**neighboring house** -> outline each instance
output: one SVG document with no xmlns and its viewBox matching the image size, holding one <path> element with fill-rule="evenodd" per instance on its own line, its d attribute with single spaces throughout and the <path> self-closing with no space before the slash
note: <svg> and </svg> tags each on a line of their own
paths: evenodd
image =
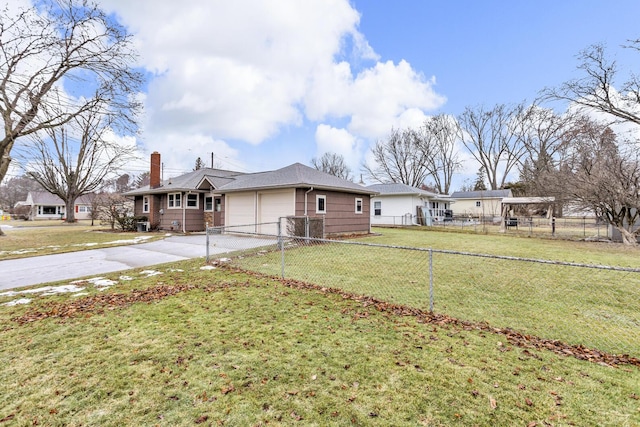
<svg viewBox="0 0 640 427">
<path fill-rule="evenodd" d="M 29 206 L 30 210 L 28 220 L 57 219 L 61 219 L 66 218 L 66 210 L 64 201 L 57 196 L 44 191 L 33 191 L 28 193 L 26 201 L 19 201 L 14 207 Z M 90 219 L 91 215 L 91 195 L 85 195 L 78 198 L 75 203 L 75 217 L 77 220 Z"/>
<path fill-rule="evenodd" d="M 454 192 L 450 198 L 456 202 L 452 206 L 454 216 L 465 217 L 483 218 L 490 217 L 501 217 L 502 201 L 505 197 L 512 197 L 512 191 L 509 189 L 505 190 L 492 190 L 460 192 Z"/>
<path fill-rule="evenodd" d="M 442 195 L 420 189 L 400 183 L 371 184 L 368 189 L 378 193 L 371 198 L 371 225 L 416 225 L 421 224 L 432 225 L 433 221 L 443 221 L 451 218 L 451 198 L 447 195 Z"/>
<path fill-rule="evenodd" d="M 252 232 L 275 234 L 277 230 L 275 223 L 280 217 L 298 216 L 323 217 L 325 234 L 333 235 L 370 232 L 370 198 L 375 192 L 359 185 L 298 163 L 277 170 L 250 174 L 210 168 L 205 168 L 162 181 L 160 177 L 160 153 L 154 152 L 151 156 L 150 185 L 124 194 L 135 198 L 135 216 L 148 216 L 152 228 L 185 232 L 202 231 L 208 226 L 226 226 L 253 225 Z"/>
</svg>

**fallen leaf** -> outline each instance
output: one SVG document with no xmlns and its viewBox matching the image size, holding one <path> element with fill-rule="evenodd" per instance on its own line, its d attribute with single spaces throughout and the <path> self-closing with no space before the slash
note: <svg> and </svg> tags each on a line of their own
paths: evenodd
<svg viewBox="0 0 640 427">
<path fill-rule="evenodd" d="M 533 406 L 533 402 L 528 398 L 526 398 L 525 401 L 528 406 Z"/>
<path fill-rule="evenodd" d="M 497 407 L 497 402 L 493 397 L 489 396 L 489 401 L 491 409 L 496 409 Z"/>
<path fill-rule="evenodd" d="M 208 415 L 203 415 L 201 416 L 195 420 L 196 425 L 197 424 L 200 424 L 206 422 L 208 419 Z"/>
<path fill-rule="evenodd" d="M 7 416 L 2 419 L 0 419 L 0 423 L 6 422 L 11 420 L 15 417 L 15 413 L 13 413 Z"/>
</svg>

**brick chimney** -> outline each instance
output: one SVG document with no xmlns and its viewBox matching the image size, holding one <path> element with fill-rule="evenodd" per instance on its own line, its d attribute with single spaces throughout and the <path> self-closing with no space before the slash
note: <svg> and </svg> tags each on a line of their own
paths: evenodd
<svg viewBox="0 0 640 427">
<path fill-rule="evenodd" d="M 150 188 L 156 188 L 160 187 L 161 183 L 161 157 L 159 152 L 155 151 L 151 154 L 150 171 Z"/>
</svg>

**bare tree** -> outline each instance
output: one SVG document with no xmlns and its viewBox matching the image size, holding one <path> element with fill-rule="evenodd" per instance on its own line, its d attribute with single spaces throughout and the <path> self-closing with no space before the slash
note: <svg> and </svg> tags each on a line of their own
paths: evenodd
<svg viewBox="0 0 640 427">
<path fill-rule="evenodd" d="M 98 216 L 102 221 L 110 226 L 113 231 L 116 225 L 123 231 L 128 231 L 133 228 L 134 223 L 133 210 L 133 205 L 131 201 L 124 196 L 116 193 L 101 193 L 98 197 L 96 201 Z"/>
<path fill-rule="evenodd" d="M 30 191 L 42 191 L 43 189 L 38 182 L 26 175 L 11 178 L 6 181 L 6 184 L 0 186 L 0 210 L 5 209 L 7 212 L 14 207 L 17 202 L 26 200 L 27 196 Z"/>
<path fill-rule="evenodd" d="M 579 116 L 570 112 L 560 115 L 556 113 L 551 109 L 543 108 L 535 103 L 521 111 L 521 117 L 516 121 L 515 131 L 522 142 L 524 149 L 524 154 L 520 172 L 520 177 L 525 189 L 526 194 L 540 196 L 559 196 L 559 194 L 550 194 L 554 188 L 550 183 L 565 155 L 570 141 L 570 136 L 578 122 Z"/>
<path fill-rule="evenodd" d="M 313 158 L 311 161 L 312 166 L 316 169 L 346 180 L 353 180 L 350 169 L 347 165 L 343 156 L 335 153 L 327 152 L 322 155 L 319 159 Z"/>
<path fill-rule="evenodd" d="M 459 154 L 456 148 L 456 142 L 458 134 L 455 119 L 449 116 L 441 114 L 433 117 L 425 121 L 422 127 L 417 132 L 417 148 L 426 161 L 426 168 L 429 175 L 433 180 L 436 191 L 441 194 L 448 194 L 451 186 L 453 175 L 462 165 L 459 159 Z"/>
<path fill-rule="evenodd" d="M 0 182 L 4 177 L 12 160 L 10 155 L 18 139 L 36 132 L 56 128 L 69 122 L 74 118 L 98 107 L 108 105 L 110 114 L 118 118 L 111 126 L 120 124 L 123 131 L 135 129 L 136 115 L 140 105 L 135 96 L 142 82 L 142 74 L 132 68 L 136 58 L 131 37 L 115 20 L 96 5 L 85 0 L 41 0 L 34 7 L 15 13 L 6 6 L 0 13 L 0 117 L 4 131 L 0 139 Z"/>
<path fill-rule="evenodd" d="M 145 171 L 139 175 L 134 179 L 134 185 L 133 183 L 134 188 L 140 188 L 150 184 L 150 173 L 149 171 Z"/>
<path fill-rule="evenodd" d="M 522 104 L 512 107 L 503 104 L 499 104 L 488 110 L 481 106 L 473 108 L 469 107 L 458 117 L 458 137 L 471 154 L 484 169 L 491 190 L 503 188 L 508 178 L 509 173 L 519 164 L 524 151 L 524 147 L 516 132 L 523 108 Z"/>
<path fill-rule="evenodd" d="M 562 165 L 558 178 L 557 185 L 562 187 L 580 207 L 594 211 L 601 218 L 621 233 L 624 245 L 637 245 L 637 239 L 640 234 L 640 228 L 634 228 L 640 219 L 640 156 L 637 149 L 630 143 L 618 141 L 614 132 L 608 127 L 591 121 L 583 120 L 582 125 L 572 133 L 571 140 L 570 154 Z"/>
<path fill-rule="evenodd" d="M 584 76 L 564 83 L 558 88 L 548 88 L 543 91 L 544 97 L 548 99 L 562 100 L 609 114 L 622 121 L 640 124 L 640 76 L 631 72 L 625 82 L 621 83 L 619 91 L 615 89 L 614 84 L 619 70 L 616 62 L 607 58 L 605 46 L 597 43 L 582 51 L 579 56 L 580 63 L 578 68 L 584 72 Z M 626 47 L 640 51 L 640 39 L 633 41 Z"/>
<path fill-rule="evenodd" d="M 429 159 L 424 154 L 420 148 L 419 135 L 415 130 L 409 129 L 404 130 L 392 129 L 390 134 L 385 141 L 378 141 L 371 151 L 375 165 L 364 164 L 363 168 L 369 178 L 380 183 L 390 182 L 401 183 L 418 188 L 423 184 L 431 172 L 428 165 Z"/>
<path fill-rule="evenodd" d="M 127 147 L 111 140 L 113 134 L 110 125 L 109 117 L 91 112 L 74 117 L 72 121 L 62 126 L 47 129 L 43 132 L 34 134 L 34 142 L 29 151 L 32 161 L 27 165 L 29 174 L 47 191 L 58 196 L 66 203 L 66 222 L 75 222 L 74 208 L 76 199 L 101 187 L 108 176 L 117 172 L 133 155 L 134 147 Z"/>
</svg>

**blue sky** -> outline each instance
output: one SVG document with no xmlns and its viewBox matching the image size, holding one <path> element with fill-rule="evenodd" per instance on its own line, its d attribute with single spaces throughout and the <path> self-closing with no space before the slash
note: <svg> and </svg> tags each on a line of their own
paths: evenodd
<svg viewBox="0 0 640 427">
<path fill-rule="evenodd" d="M 138 65 L 150 77 L 142 95 L 146 112 L 141 125 L 142 133 L 136 138 L 141 160 L 130 164 L 130 172 L 137 173 L 147 170 L 151 151 L 161 152 L 166 178 L 190 171 L 198 156 L 209 162 L 213 152 L 216 167 L 251 172 L 276 169 L 297 162 L 308 164 L 328 150 L 343 155 L 357 179 L 371 146 L 395 128 L 418 127 L 426 117 L 440 113 L 459 115 L 466 106 L 505 104 L 532 101 L 545 86 L 556 86 L 578 75 L 576 54 L 593 43 L 604 43 L 619 62 L 621 74 L 632 69 L 640 72 L 640 53 L 619 48 L 629 39 L 640 38 L 637 22 L 640 11 L 639 0 L 555 0 L 518 1 L 402 0 L 396 2 L 371 0 L 183 0 L 100 0 L 101 5 L 133 33 L 140 56 Z M 454 179 L 453 191 L 466 180 L 473 180 L 478 169 L 468 153 L 460 152 L 465 161 L 464 168 Z"/>
<path fill-rule="evenodd" d="M 591 44 L 604 43 L 619 56 L 619 62 L 640 71 L 640 55 L 617 48 L 629 39 L 640 38 L 637 21 L 640 11 L 640 2 L 632 1 L 556 0 L 516 1 L 400 1 L 391 6 L 386 2 L 356 1 L 355 5 L 362 14 L 360 29 L 376 52 L 383 58 L 395 61 L 406 59 L 416 69 L 437 79 L 436 90 L 448 98 L 439 112 L 458 114 L 467 106 L 479 104 L 514 103 L 524 100 L 531 101 L 544 86 L 556 86 L 569 79 L 578 76 L 576 55 Z"/>
</svg>

